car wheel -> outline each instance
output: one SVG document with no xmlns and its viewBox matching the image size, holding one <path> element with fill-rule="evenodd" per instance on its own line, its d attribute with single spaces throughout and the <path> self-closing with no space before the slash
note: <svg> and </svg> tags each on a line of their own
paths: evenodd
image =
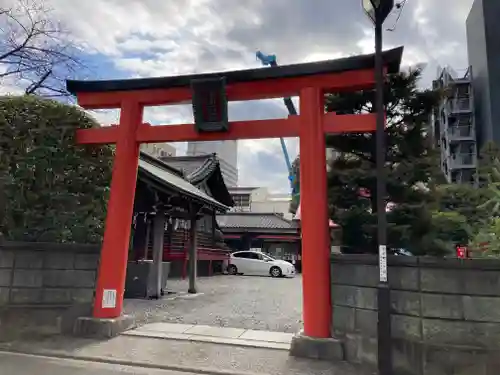
<svg viewBox="0 0 500 375">
<path fill-rule="evenodd" d="M 237 275 L 238 271 L 236 266 L 231 264 L 232 265 L 229 265 L 227 270 L 230 275 Z"/>
<path fill-rule="evenodd" d="M 282 272 L 280 268 L 275 266 L 270 269 L 270 275 L 275 278 L 280 277 L 282 276 Z"/>
</svg>

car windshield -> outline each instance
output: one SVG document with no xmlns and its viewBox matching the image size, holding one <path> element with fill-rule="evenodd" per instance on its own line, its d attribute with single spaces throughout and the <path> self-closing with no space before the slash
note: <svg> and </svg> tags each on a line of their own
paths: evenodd
<svg viewBox="0 0 500 375">
<path fill-rule="evenodd" d="M 274 258 L 266 254 L 262 254 L 265 260 L 266 259 L 273 261 L 275 260 Z"/>
</svg>

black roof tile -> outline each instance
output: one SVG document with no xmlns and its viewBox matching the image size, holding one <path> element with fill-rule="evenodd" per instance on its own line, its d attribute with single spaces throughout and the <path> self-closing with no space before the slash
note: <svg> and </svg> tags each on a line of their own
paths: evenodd
<svg viewBox="0 0 500 375">
<path fill-rule="evenodd" d="M 228 206 L 233 206 L 234 203 L 223 178 L 219 160 L 216 153 L 196 156 L 161 157 L 160 160 L 167 165 L 181 172 L 188 181 L 194 185 L 198 186 L 201 182 L 207 182 L 214 198 Z"/>
<path fill-rule="evenodd" d="M 217 215 L 217 222 L 223 232 L 227 228 L 235 229 L 239 228 L 246 229 L 297 229 L 297 223 L 291 220 L 288 220 L 276 213 L 255 213 L 245 212 L 241 213 L 230 212 L 221 215 Z"/>
<path fill-rule="evenodd" d="M 187 179 L 191 181 L 194 177 L 198 175 L 206 169 L 212 169 L 211 165 L 218 162 L 217 157 L 213 154 L 206 154 L 208 155 L 190 156 L 182 156 L 160 157 L 160 160 L 171 167 L 176 169 L 182 172 Z"/>
<path fill-rule="evenodd" d="M 216 208 L 219 210 L 226 211 L 228 207 L 202 191 L 188 181 L 176 170 L 159 160 L 144 153 L 141 153 L 140 156 L 138 170 L 139 168 L 138 178 L 141 179 L 145 177 L 148 178 L 154 178 L 157 182 L 188 196 L 199 202 Z"/>
</svg>

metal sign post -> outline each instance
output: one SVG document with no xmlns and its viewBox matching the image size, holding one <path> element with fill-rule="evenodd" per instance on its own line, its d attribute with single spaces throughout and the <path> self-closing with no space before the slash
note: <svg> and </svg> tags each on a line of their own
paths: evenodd
<svg viewBox="0 0 500 375">
<path fill-rule="evenodd" d="M 384 76 L 382 50 L 383 42 L 382 27 L 384 22 L 394 5 L 394 0 L 362 0 L 362 4 L 365 11 L 374 24 L 375 28 L 375 79 L 376 83 L 375 104 L 377 119 L 375 139 L 376 143 L 377 200 L 377 228 L 379 263 L 379 281 L 377 290 L 378 304 L 378 369 L 379 375 L 393 375 L 392 356 L 391 310 L 390 291 L 388 280 L 387 254 L 386 176 L 385 159 L 386 159 L 385 128 L 384 81 Z"/>
</svg>

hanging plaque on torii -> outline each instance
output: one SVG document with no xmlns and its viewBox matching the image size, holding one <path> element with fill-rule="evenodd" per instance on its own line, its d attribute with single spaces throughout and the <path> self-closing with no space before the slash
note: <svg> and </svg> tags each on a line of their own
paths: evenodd
<svg viewBox="0 0 500 375">
<path fill-rule="evenodd" d="M 195 79 L 191 80 L 192 98 L 192 105 L 196 131 L 200 133 L 207 132 L 221 132 L 229 130 L 228 115 L 228 102 L 226 92 L 226 81 L 225 77 L 216 77 L 218 78 Z"/>
</svg>

